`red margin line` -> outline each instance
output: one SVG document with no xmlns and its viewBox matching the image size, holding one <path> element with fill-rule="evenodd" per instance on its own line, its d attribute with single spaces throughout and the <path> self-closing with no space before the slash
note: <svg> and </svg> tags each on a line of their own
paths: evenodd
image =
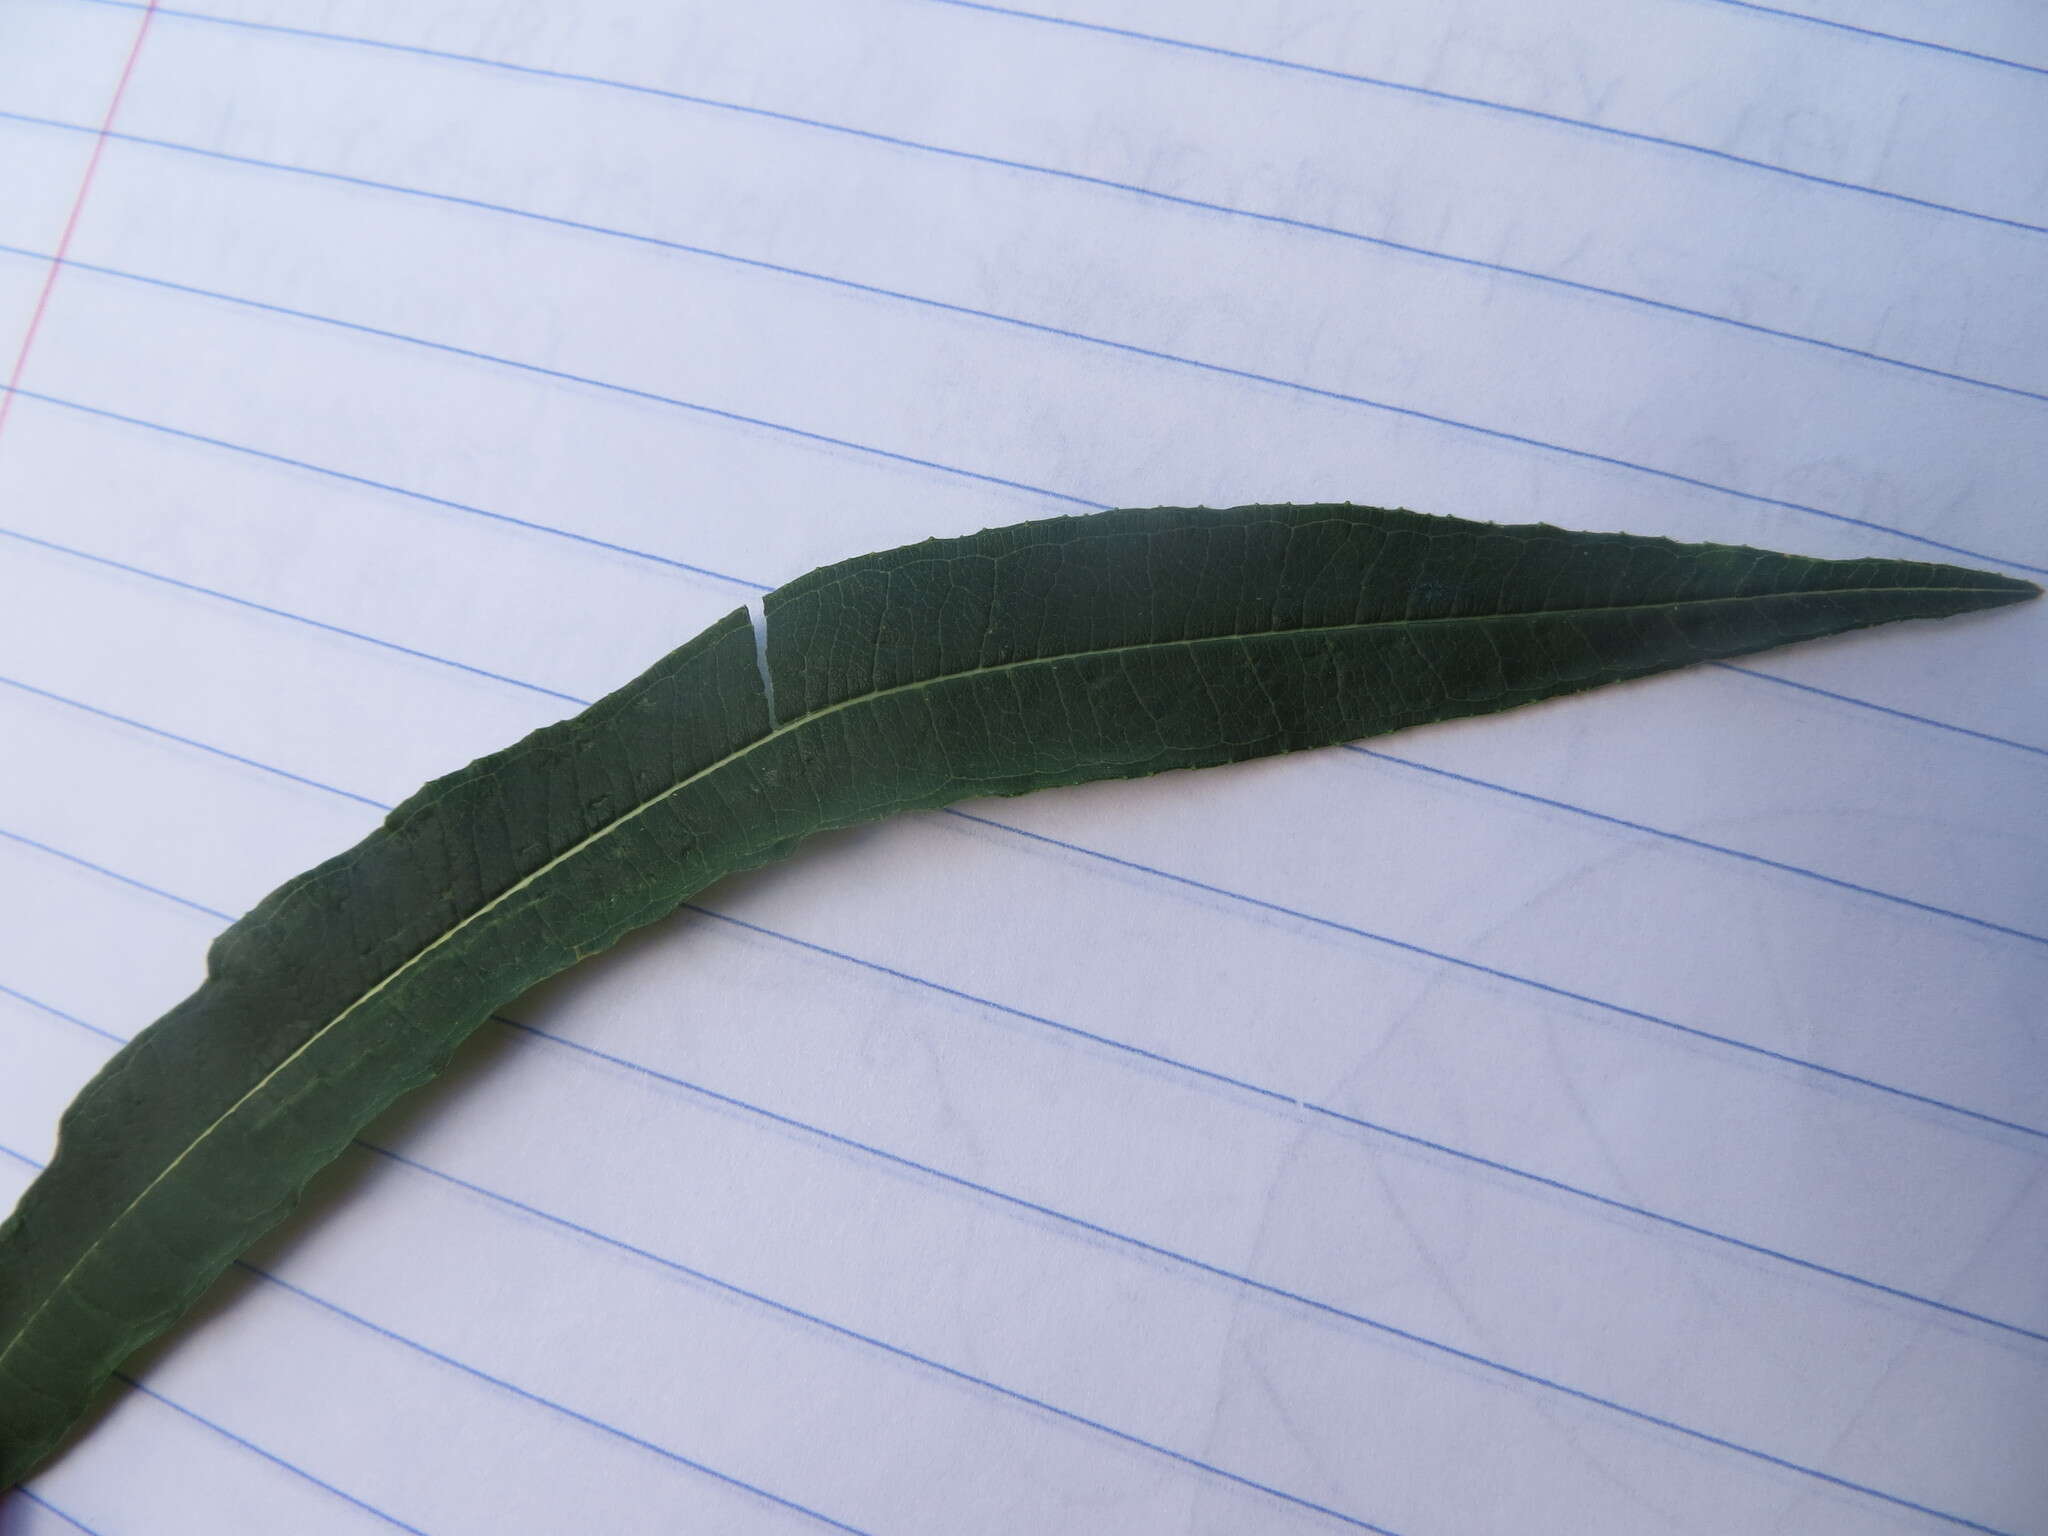
<svg viewBox="0 0 2048 1536">
<path fill-rule="evenodd" d="M 103 118 L 71 208 L 14 362 L 4 392 L 0 392 L 0 430 L 4 428 L 21 375 L 46 311 L 96 173 L 102 153 L 160 0 L 149 0 Z"/>
</svg>

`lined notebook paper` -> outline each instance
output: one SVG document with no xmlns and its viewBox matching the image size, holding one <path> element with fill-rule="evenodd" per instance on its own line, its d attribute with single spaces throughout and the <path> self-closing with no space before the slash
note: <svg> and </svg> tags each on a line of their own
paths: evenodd
<svg viewBox="0 0 2048 1536">
<path fill-rule="evenodd" d="M 825 838 L 525 999 L 353 1150 L 168 1344 L 133 1362 L 92 1431 L 0 1504 L 7 1535 L 254 1532 L 1479 1533 L 2048 1533 L 2048 612 L 2040 606 L 1830 641 L 1487 718 L 1239 768 L 974 804 Z M 0 360 L 11 372 L 0 459 L 0 1205 L 49 1154 L 59 1111 L 113 1048 L 196 985 L 210 936 L 281 880 L 356 840 L 416 784 L 580 707 L 767 586 L 865 549 L 1091 507 L 1324 499 L 2043 574 L 2048 551 L 2048 24 L 2033 4 L 1772 7 L 1725 0 L 1310 4 L 1216 0 L 753 0 L 747 4 L 10 0 L 0 8 Z"/>
</svg>

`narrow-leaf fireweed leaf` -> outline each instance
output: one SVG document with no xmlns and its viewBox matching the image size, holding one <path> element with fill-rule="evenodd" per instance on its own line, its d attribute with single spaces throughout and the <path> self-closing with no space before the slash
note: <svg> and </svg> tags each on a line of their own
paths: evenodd
<svg viewBox="0 0 2048 1536">
<path fill-rule="evenodd" d="M 0 1232 L 0 1489 L 17 1481 L 49 1453 L 125 1357 L 174 1322 L 379 1110 L 434 1076 L 466 1034 L 532 985 L 666 914 L 720 876 L 782 857 L 815 832 L 960 799 L 1233 762 L 1531 702 L 1661 670 L 1891 620 L 1942 616 L 2019 601 L 2039 589 L 2006 576 L 1897 560 L 1824 561 L 1747 549 L 1327 505 L 1133 510 L 1036 522 L 864 556 L 814 572 L 768 596 L 765 664 L 745 612 L 733 613 L 585 712 L 422 788 L 359 845 L 282 886 L 215 941 L 204 986 L 114 1056 L 65 1113 L 56 1155 Z"/>
</svg>

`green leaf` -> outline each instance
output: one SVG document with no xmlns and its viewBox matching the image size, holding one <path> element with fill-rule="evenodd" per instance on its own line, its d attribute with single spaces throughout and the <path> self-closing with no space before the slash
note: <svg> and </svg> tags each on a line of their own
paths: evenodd
<svg viewBox="0 0 2048 1536">
<path fill-rule="evenodd" d="M 583 713 L 424 787 L 355 848 L 289 882 L 216 939 L 203 986 L 111 1059 L 64 1115 L 57 1154 L 0 1231 L 0 1489 L 47 1456 L 125 1356 L 172 1324 L 378 1111 L 435 1075 L 464 1036 L 530 986 L 665 914 L 718 877 L 784 856 L 811 833 L 957 799 L 1232 762 L 1530 702 L 1660 670 L 1895 619 L 1947 615 L 2035 596 L 2031 583 L 1952 567 L 1887 560 L 1821 561 L 1742 548 L 1488 524 L 1351 506 L 1131 510 L 1037 522 L 865 556 L 812 573 L 766 598 L 768 699 L 748 617 L 737 611 Z"/>
</svg>

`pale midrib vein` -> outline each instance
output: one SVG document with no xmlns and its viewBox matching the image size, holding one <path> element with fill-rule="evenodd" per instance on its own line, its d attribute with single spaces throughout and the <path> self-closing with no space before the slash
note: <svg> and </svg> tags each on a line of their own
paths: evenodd
<svg viewBox="0 0 2048 1536">
<path fill-rule="evenodd" d="M 1441 616 L 1427 619 L 1390 619 L 1143 642 L 1028 658 L 938 675 L 857 695 L 798 717 L 714 761 L 607 822 L 497 894 L 399 964 L 318 1029 L 207 1126 L 105 1226 L 24 1320 L 0 1353 L 0 1369 L 27 1338 L 40 1317 L 114 1233 L 212 1135 L 349 1018 L 421 962 L 518 893 L 663 802 L 709 776 L 732 766 L 750 753 L 844 709 L 963 678 L 976 678 L 1018 669 L 1132 652 L 1382 628 L 1407 628 L 1516 619 L 1557 619 L 1790 598 L 1943 592 L 1997 592 L 1998 588 L 1921 586 L 1811 590 L 1548 610 Z"/>
</svg>

